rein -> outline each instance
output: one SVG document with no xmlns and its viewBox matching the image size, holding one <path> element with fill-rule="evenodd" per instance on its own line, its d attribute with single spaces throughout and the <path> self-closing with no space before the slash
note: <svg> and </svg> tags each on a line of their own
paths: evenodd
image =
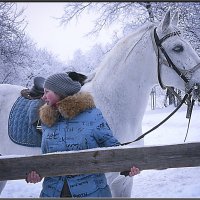
<svg viewBox="0 0 200 200">
<path fill-rule="evenodd" d="M 122 143 L 121 146 L 127 145 L 132 143 L 138 141 L 148 134 L 153 131 L 160 126 L 170 118 L 183 104 L 184 102 L 185 104 L 186 99 L 189 97 L 191 92 L 192 92 L 193 88 L 192 88 L 187 92 L 189 93 L 186 93 L 179 106 L 171 113 L 163 120 L 158 124 L 151 129 L 140 136 L 136 139 L 132 141 L 126 143 Z"/>
<path fill-rule="evenodd" d="M 134 140 L 129 142 L 123 143 L 121 144 L 122 146 L 130 144 L 134 142 L 138 141 L 148 134 L 153 131 L 160 126 L 170 118 L 185 102 L 187 106 L 188 106 L 186 118 L 189 118 L 188 126 L 186 135 L 184 141 L 186 140 L 189 128 L 191 117 L 193 106 L 195 101 L 194 99 L 190 100 L 192 91 L 195 90 L 195 86 L 190 88 L 188 92 L 187 92 L 182 100 L 181 99 L 177 93 L 169 87 L 164 85 L 162 82 L 160 74 L 160 64 L 159 60 L 160 56 L 160 50 L 161 50 L 167 61 L 169 66 L 170 67 L 181 77 L 186 84 L 190 81 L 189 80 L 176 66 L 172 61 L 163 47 L 162 44 L 167 38 L 177 35 L 180 35 L 180 31 L 175 32 L 167 34 L 167 35 L 160 39 L 159 40 L 157 33 L 156 34 L 156 29 L 155 27 L 153 34 L 154 32 L 154 39 L 156 44 L 157 50 L 157 54 L 158 62 L 157 67 L 158 65 L 158 80 L 160 85 L 162 89 L 169 89 L 181 102 L 178 107 L 163 120 L 158 124 L 151 129 L 140 136 Z M 199 68 L 199 64 L 194 68 Z"/>
</svg>

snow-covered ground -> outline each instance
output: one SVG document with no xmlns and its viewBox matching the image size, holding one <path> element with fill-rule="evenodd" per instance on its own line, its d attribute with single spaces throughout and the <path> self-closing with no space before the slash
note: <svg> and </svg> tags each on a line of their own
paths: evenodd
<svg viewBox="0 0 200 200">
<path fill-rule="evenodd" d="M 182 197 L 190 198 L 200 198 L 200 167 L 194 167 L 192 168 L 179 168 L 175 169 L 155 170 L 147 170 L 143 171 L 138 175 L 134 177 L 134 186 L 132 190 L 132 198 L 184 198 Z M 145 145 L 156 145 L 161 144 L 163 145 L 179 143 L 184 143 L 184 140 L 187 128 L 188 119 L 186 119 L 186 107 L 183 107 L 171 118 L 164 124 L 156 130 L 145 137 Z M 15 181 L 8 181 L 0 197 L 3 198 L 21 198 L 38 197 L 41 189 L 41 183 L 33 184 L 28 184 L 23 180 L 17 180 Z M 144 117 L 143 126 L 143 131 L 147 131 L 167 116 L 175 108 L 172 106 L 168 106 L 170 107 L 159 109 L 153 110 L 147 109 Z M 200 106 L 196 105 L 194 108 L 189 131 L 188 136 L 186 142 L 200 142 L 200 122 L 199 124 L 200 116 Z"/>
</svg>

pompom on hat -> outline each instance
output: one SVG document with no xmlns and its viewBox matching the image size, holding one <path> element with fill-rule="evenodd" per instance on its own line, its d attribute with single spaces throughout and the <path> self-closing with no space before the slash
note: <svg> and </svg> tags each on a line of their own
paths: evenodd
<svg viewBox="0 0 200 200">
<path fill-rule="evenodd" d="M 81 87 L 81 85 L 78 81 L 74 81 L 66 74 L 68 73 L 58 73 L 50 76 L 45 80 L 44 84 L 44 88 L 48 89 L 54 92 L 60 96 L 62 96 L 64 97 L 72 95 L 80 91 Z"/>
</svg>

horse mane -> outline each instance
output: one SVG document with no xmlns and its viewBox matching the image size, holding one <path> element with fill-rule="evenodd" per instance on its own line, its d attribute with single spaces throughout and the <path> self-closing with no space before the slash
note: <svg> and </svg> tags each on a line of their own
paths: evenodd
<svg viewBox="0 0 200 200">
<path fill-rule="evenodd" d="M 150 23 L 146 23 L 142 26 L 126 36 L 120 39 L 112 49 L 108 52 L 103 60 L 100 64 L 96 69 L 96 73 L 95 76 L 101 71 L 103 67 L 109 67 L 108 64 L 113 66 L 117 66 L 119 62 L 125 59 L 137 44 L 148 30 L 155 26 L 152 22 L 148 22 Z"/>
<path fill-rule="evenodd" d="M 148 23 L 146 23 L 140 27 L 136 29 L 132 32 L 120 39 L 113 48 L 113 51 L 117 51 L 115 50 L 120 49 L 119 47 L 121 46 L 123 48 L 127 48 L 127 45 L 128 47 L 128 48 L 133 47 L 136 43 L 137 45 L 138 40 L 140 40 L 144 34 L 145 33 L 152 27 L 154 26 L 154 24 L 150 22 Z M 128 45 L 126 44 L 130 44 Z"/>
</svg>

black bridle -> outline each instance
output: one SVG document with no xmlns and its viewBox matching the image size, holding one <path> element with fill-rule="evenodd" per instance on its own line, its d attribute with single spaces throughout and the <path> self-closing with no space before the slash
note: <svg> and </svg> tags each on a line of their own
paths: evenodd
<svg viewBox="0 0 200 200">
<path fill-rule="evenodd" d="M 159 39 L 157 34 L 156 31 L 156 27 L 154 30 L 154 37 L 158 52 L 158 78 L 160 86 L 164 89 L 165 89 L 165 87 L 162 82 L 161 80 L 160 73 L 160 62 L 159 64 L 160 53 L 159 55 L 160 50 L 161 50 L 167 61 L 169 66 L 170 67 L 183 79 L 185 83 L 188 83 L 189 81 L 187 77 L 180 71 L 178 67 L 176 67 L 176 66 L 170 58 L 162 45 L 163 42 L 170 37 L 177 35 L 180 35 L 181 34 L 180 31 L 173 32 L 168 34 L 162 38 L 160 39 Z"/>
<path fill-rule="evenodd" d="M 169 67 L 171 67 L 183 80 L 186 84 L 189 82 L 189 78 L 184 75 L 178 67 L 176 67 L 176 66 L 170 58 L 162 45 L 163 42 L 170 37 L 177 35 L 179 36 L 182 33 L 179 31 L 173 32 L 168 34 L 162 38 L 160 40 L 156 32 L 156 28 L 154 28 L 154 39 L 156 44 L 158 55 L 157 53 L 158 65 L 157 63 L 158 69 L 158 80 L 160 85 L 162 89 L 167 89 L 165 88 L 171 89 L 171 87 L 164 86 L 163 82 L 162 84 L 160 69 L 160 49 L 161 51 L 165 57 Z M 184 103 L 186 103 L 187 104 L 189 109 L 191 109 L 187 112 L 190 114 L 187 114 L 189 119 L 188 128 L 189 128 L 190 121 L 191 117 L 192 109 L 194 104 L 194 100 L 193 98 L 191 102 L 191 95 L 192 91 L 196 88 L 191 87 L 187 92 L 179 105 L 175 110 L 157 125 L 151 129 L 140 136 L 136 139 L 130 142 L 127 142 L 120 145 L 124 146 L 122 145 L 127 145 L 137 141 L 141 139 L 148 134 L 160 126 L 170 118 L 183 104 Z M 200 67 L 200 64 L 197 64 L 194 68 L 196 69 Z M 173 91 L 174 95 L 177 96 L 179 95 L 173 90 L 169 90 L 172 91 Z M 187 130 L 186 136 L 184 141 L 186 140 L 188 129 Z"/>
</svg>

